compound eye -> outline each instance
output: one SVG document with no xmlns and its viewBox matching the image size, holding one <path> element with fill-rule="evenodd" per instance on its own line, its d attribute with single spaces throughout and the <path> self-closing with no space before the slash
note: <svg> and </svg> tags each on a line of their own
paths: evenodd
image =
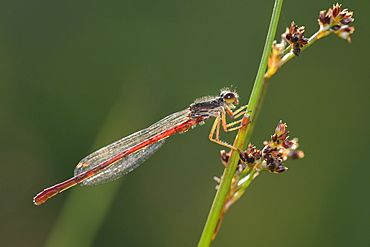
<svg viewBox="0 0 370 247">
<path fill-rule="evenodd" d="M 228 104 L 237 104 L 237 98 L 235 93 L 231 92 L 225 92 L 223 95 L 223 97 L 224 101 Z"/>
<path fill-rule="evenodd" d="M 224 91 L 223 91 L 220 96 L 222 97 L 225 103 L 231 105 L 235 105 L 239 104 L 238 95 L 236 92 Z"/>
<path fill-rule="evenodd" d="M 231 92 L 226 93 L 224 96 L 223 96 L 226 101 L 231 101 L 235 99 L 235 94 Z"/>
</svg>

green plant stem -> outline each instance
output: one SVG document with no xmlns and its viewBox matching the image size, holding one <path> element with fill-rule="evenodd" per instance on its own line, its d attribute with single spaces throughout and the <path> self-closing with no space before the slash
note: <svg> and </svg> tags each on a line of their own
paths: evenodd
<svg viewBox="0 0 370 247">
<path fill-rule="evenodd" d="M 246 128 L 241 128 L 238 133 L 234 143 L 234 146 L 239 149 L 244 149 L 244 143 L 249 143 L 255 125 L 267 90 L 268 80 L 264 80 L 264 75 L 267 68 L 268 59 L 270 54 L 277 27 L 283 0 L 276 0 L 274 6 L 271 20 L 266 40 L 262 57 L 259 68 L 249 102 L 248 106 L 251 122 Z M 239 156 L 238 152 L 232 152 L 230 162 L 224 171 L 219 189 L 218 189 L 205 225 L 202 235 L 198 244 L 198 247 L 205 247 L 210 245 L 214 237 L 214 234 L 219 221 L 222 220 L 223 212 L 223 208 L 230 188 L 231 182 L 239 160 Z"/>
<path fill-rule="evenodd" d="M 257 167 L 253 167 L 253 168 L 249 175 L 248 174 L 248 179 L 243 183 L 241 187 L 233 196 L 232 202 L 230 203 L 229 207 L 235 202 L 243 195 L 245 191 L 249 186 L 252 181 L 259 175 L 259 173 L 256 168 Z"/>
<path fill-rule="evenodd" d="M 279 68 L 280 68 L 287 62 L 291 59 L 297 56 L 292 52 L 290 52 L 288 53 L 282 57 L 282 58 L 279 62 Z M 308 39 L 308 43 L 306 45 L 302 47 L 301 52 L 308 48 L 310 46 L 317 40 L 318 40 L 319 31 L 318 31 Z M 291 47 L 288 48 L 291 50 Z"/>
</svg>

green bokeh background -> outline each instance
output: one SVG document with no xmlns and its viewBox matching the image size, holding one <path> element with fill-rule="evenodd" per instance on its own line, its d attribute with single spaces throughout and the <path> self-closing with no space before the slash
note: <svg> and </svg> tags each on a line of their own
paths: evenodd
<svg viewBox="0 0 370 247">
<path fill-rule="evenodd" d="M 218 157 L 221 147 L 207 140 L 211 122 L 186 133 L 169 138 L 166 145 L 138 169 L 121 180 L 97 187 L 77 187 L 61 194 L 39 207 L 33 205 L 32 197 L 44 188 L 70 178 L 78 161 L 94 150 L 151 124 L 170 113 L 186 108 L 195 98 L 210 94 L 217 95 L 220 88 L 232 85 L 237 87 L 243 105 L 247 103 L 262 52 L 273 3 L 268 1 L 13 1 L 2 1 L 0 12 L 0 58 L 1 170 L 0 245 L 6 246 L 195 246 L 198 241 L 215 193 L 213 176 L 219 176 L 223 169 Z M 264 174 L 253 183 L 244 196 L 228 212 L 214 246 L 370 246 L 369 164 L 367 160 L 369 137 L 369 54 L 368 1 L 343 1 L 343 6 L 354 12 L 356 30 L 351 44 L 332 35 L 316 43 L 281 69 L 272 79 L 265 103 L 253 137 L 253 142 L 260 147 L 269 136 L 280 119 L 288 123 L 291 137 L 298 137 L 306 156 L 303 160 L 288 162 L 289 171 L 280 175 Z M 318 28 L 316 19 L 320 10 L 329 8 L 335 1 L 288 1 L 284 4 L 278 34 L 282 33 L 292 20 L 306 27 L 306 36 L 313 34 Z M 223 139 L 231 141 L 234 135 L 222 133 Z"/>
</svg>

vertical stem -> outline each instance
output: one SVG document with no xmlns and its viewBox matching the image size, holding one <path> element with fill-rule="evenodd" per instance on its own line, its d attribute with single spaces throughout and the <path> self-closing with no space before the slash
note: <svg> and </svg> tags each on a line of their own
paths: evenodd
<svg viewBox="0 0 370 247">
<path fill-rule="evenodd" d="M 241 128 L 238 133 L 234 143 L 234 146 L 240 149 L 243 149 L 244 142 L 249 143 L 254 127 L 256 123 L 267 88 L 268 80 L 264 81 L 264 76 L 267 66 L 269 56 L 277 27 L 283 0 L 276 0 L 274 6 L 271 20 L 262 57 L 253 89 L 250 97 L 248 110 L 251 118 L 251 122 L 247 128 Z M 232 152 L 230 162 L 224 171 L 219 189 L 218 189 L 205 225 L 202 235 L 198 244 L 198 247 L 205 247 L 211 245 L 218 222 L 222 220 L 223 213 L 222 210 L 229 191 L 232 179 L 239 160 L 239 154 L 236 152 Z"/>
</svg>

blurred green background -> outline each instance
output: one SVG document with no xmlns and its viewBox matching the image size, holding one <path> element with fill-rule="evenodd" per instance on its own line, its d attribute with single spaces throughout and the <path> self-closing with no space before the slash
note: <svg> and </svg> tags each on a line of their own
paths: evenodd
<svg viewBox="0 0 370 247">
<path fill-rule="evenodd" d="M 70 178 L 77 162 L 92 151 L 149 125 L 169 114 L 186 108 L 196 98 L 207 95 L 217 95 L 222 87 L 235 85 L 241 97 L 241 104 L 247 104 L 260 59 L 274 1 L 9 1 L 2 1 L 0 12 L 1 172 L 0 241 L 3 246 L 195 246 L 199 239 L 215 193 L 213 176 L 219 176 L 223 169 L 218 157 L 221 147 L 207 140 L 212 121 L 183 135 L 176 135 L 168 139 L 166 145 L 138 169 L 118 181 L 95 187 L 77 187 L 63 193 L 38 207 L 33 205 L 32 197 L 46 187 Z M 334 35 L 322 39 L 286 65 L 272 78 L 267 97 L 253 137 L 253 143 L 261 147 L 263 140 L 268 139 L 280 119 L 287 123 L 292 137 L 298 137 L 307 157 L 302 160 L 288 162 L 289 171 L 279 175 L 264 174 L 255 181 L 243 197 L 228 212 L 213 246 L 370 246 L 369 164 L 366 158 L 369 139 L 369 54 L 369 32 L 365 26 L 370 6 L 369 1 L 343 1 L 343 6 L 354 12 L 356 30 L 350 44 Z M 306 28 L 306 38 L 318 30 L 317 19 L 319 11 L 331 7 L 335 1 L 288 1 L 284 4 L 277 38 L 293 20 Z M 235 134 L 222 134 L 223 139 L 231 141 Z"/>
</svg>

